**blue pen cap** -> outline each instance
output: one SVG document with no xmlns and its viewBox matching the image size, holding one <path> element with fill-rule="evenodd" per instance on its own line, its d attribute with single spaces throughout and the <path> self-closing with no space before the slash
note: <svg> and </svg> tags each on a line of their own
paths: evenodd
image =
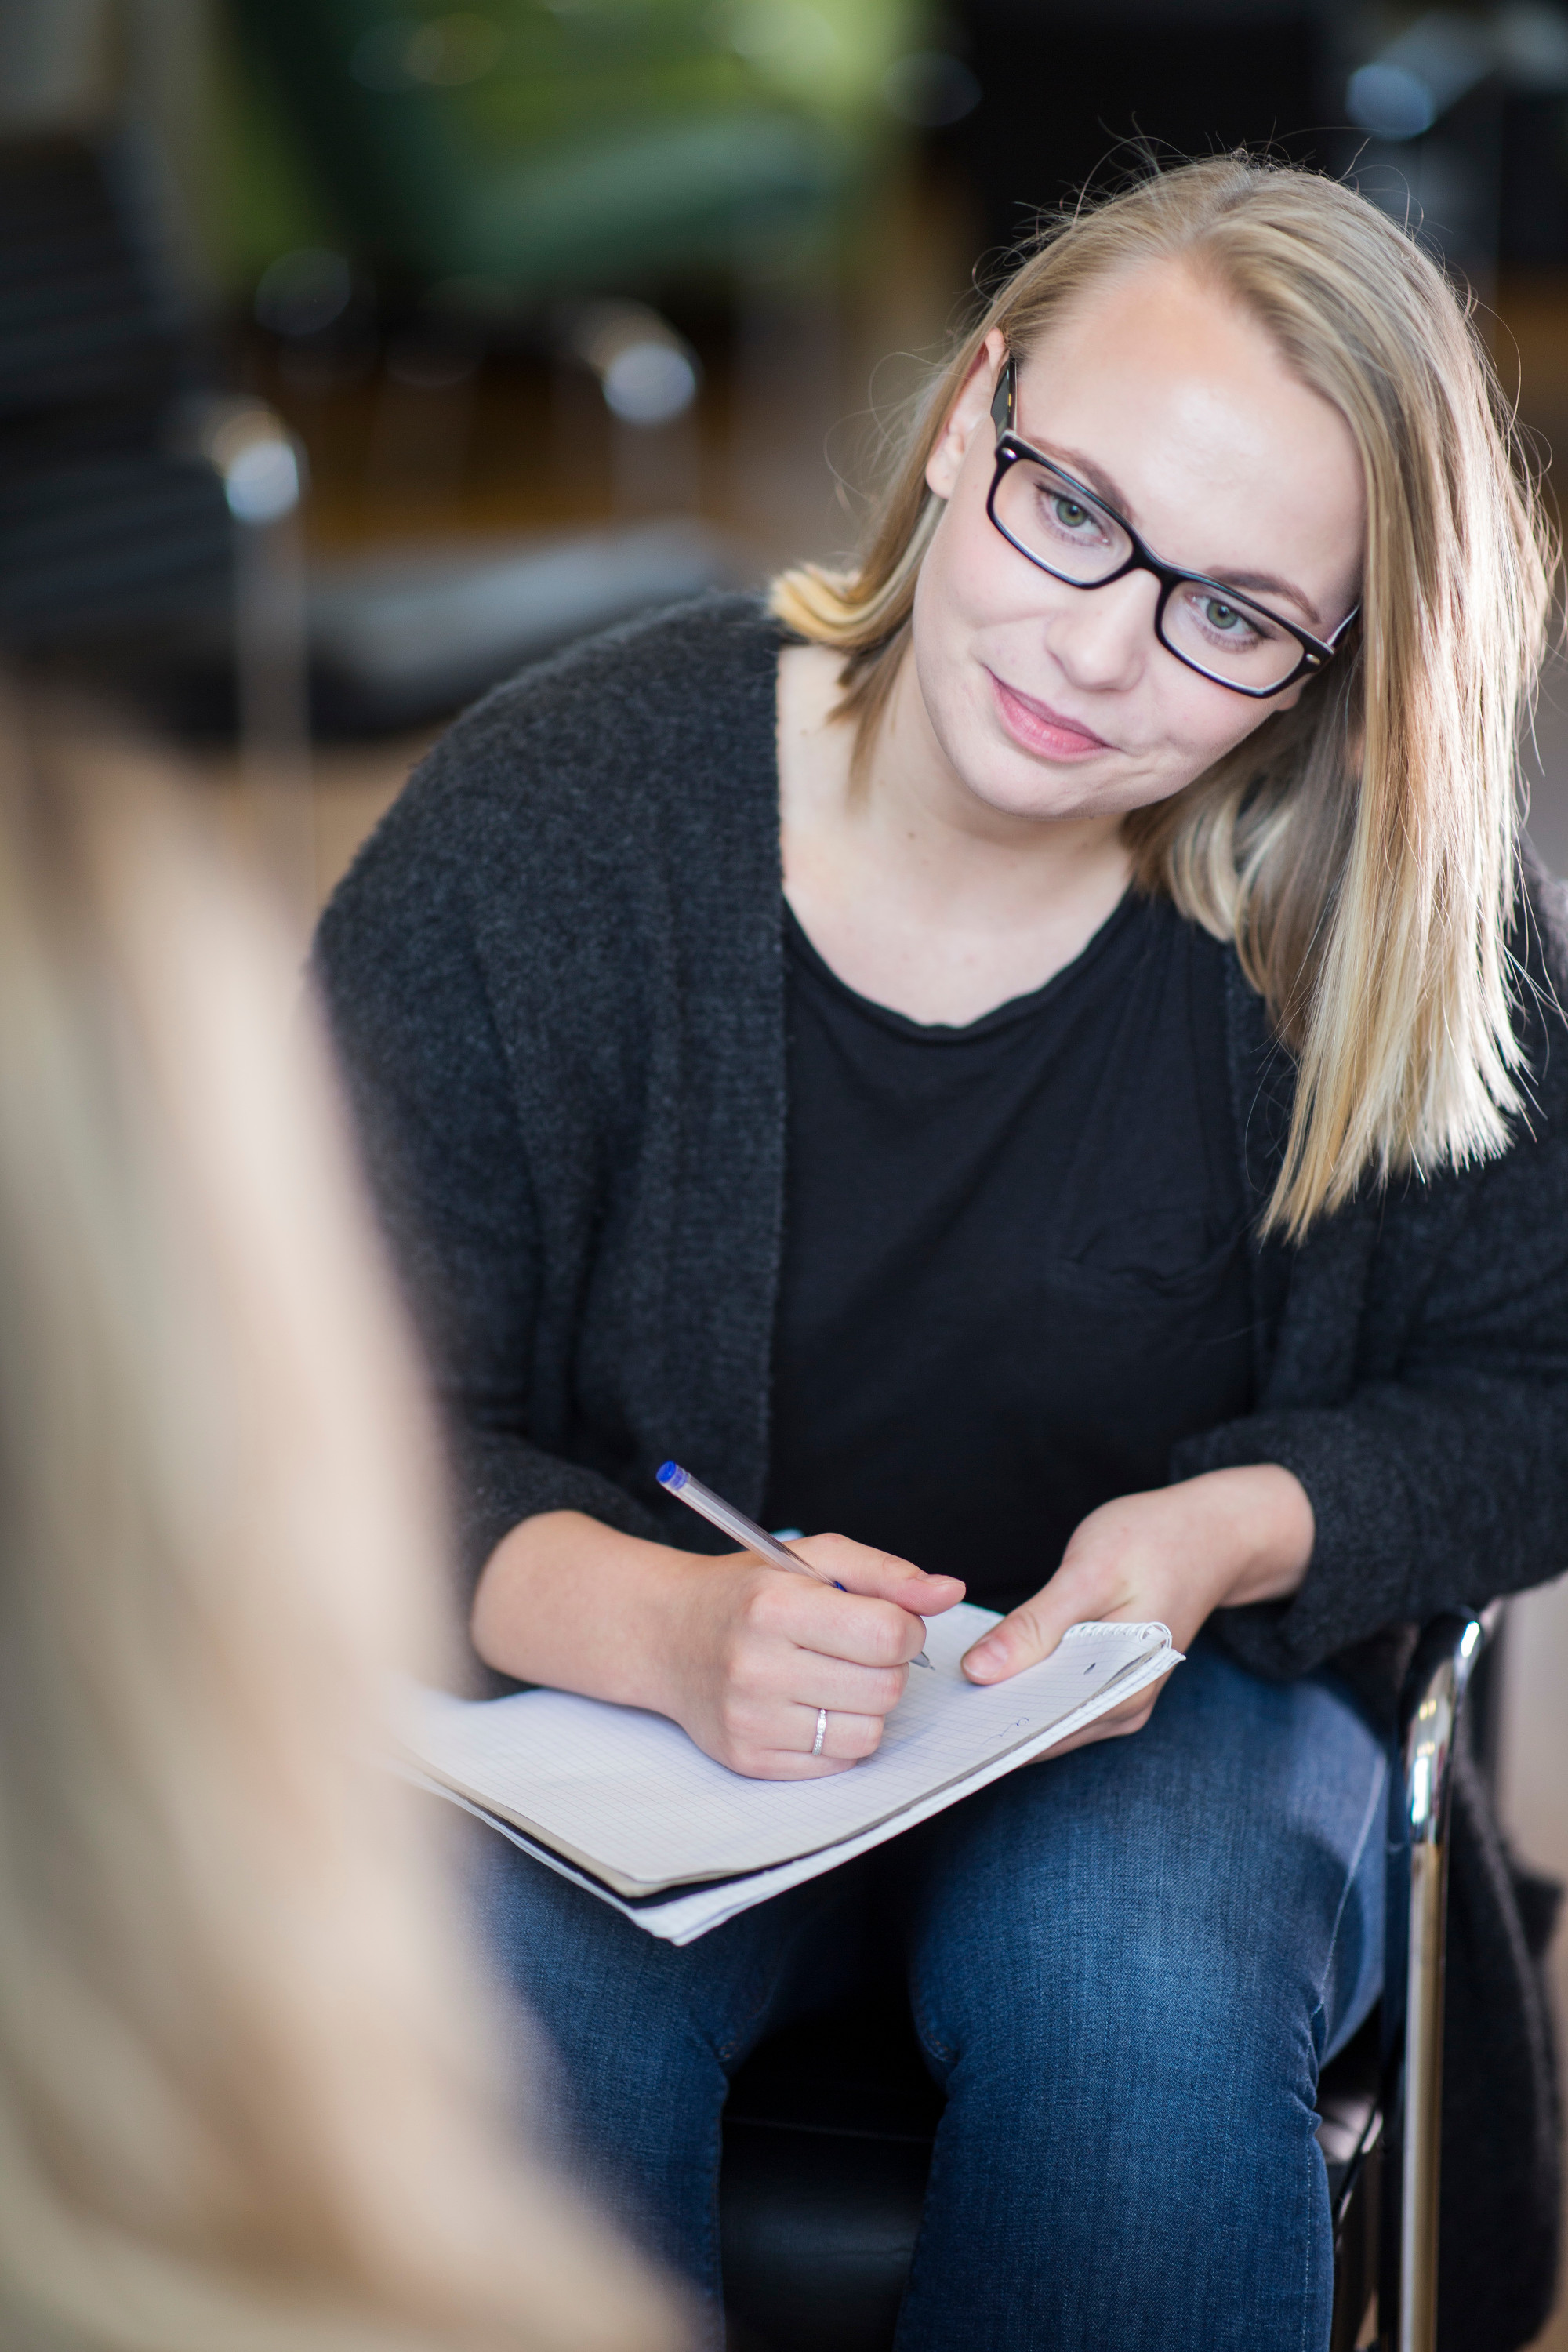
<svg viewBox="0 0 1568 2352">
<path fill-rule="evenodd" d="M 689 1474 L 675 1461 L 668 1460 L 659 1468 L 656 1475 L 659 1484 L 671 1491 L 677 1491 L 687 1483 Z"/>
</svg>

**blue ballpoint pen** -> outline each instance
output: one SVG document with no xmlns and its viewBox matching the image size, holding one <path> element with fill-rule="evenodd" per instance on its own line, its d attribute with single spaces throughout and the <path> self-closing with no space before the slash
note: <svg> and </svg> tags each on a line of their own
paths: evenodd
<svg viewBox="0 0 1568 2352">
<path fill-rule="evenodd" d="M 666 1461 L 656 1473 L 659 1484 L 748 1550 L 755 1551 L 773 1565 L 796 1572 L 805 1572 L 843 1591 L 843 1587 L 784 1545 L 673 1461 Z M 931 1663 L 922 1651 L 912 1664 L 929 1668 Z"/>
</svg>

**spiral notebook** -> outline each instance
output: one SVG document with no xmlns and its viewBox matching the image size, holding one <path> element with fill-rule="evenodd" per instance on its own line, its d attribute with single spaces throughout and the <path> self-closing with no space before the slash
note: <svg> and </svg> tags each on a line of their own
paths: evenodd
<svg viewBox="0 0 1568 2352">
<path fill-rule="evenodd" d="M 406 1774 L 479 1815 L 515 1843 L 659 1937 L 684 1944 L 744 1909 L 867 1851 L 1029 1761 L 1167 1673 L 1182 1660 L 1163 1623 L 1075 1624 L 1051 1657 L 999 1685 L 976 1686 L 962 1675 L 960 1657 L 997 1617 L 967 1602 L 927 1622 L 931 1673 L 912 1675 L 876 1754 L 845 1773 L 801 1782 L 742 1778 L 707 1757 L 668 1718 L 556 1691 L 537 1690 L 498 1700 L 470 1703 L 420 1687 L 407 1691 L 399 1727 Z"/>
</svg>

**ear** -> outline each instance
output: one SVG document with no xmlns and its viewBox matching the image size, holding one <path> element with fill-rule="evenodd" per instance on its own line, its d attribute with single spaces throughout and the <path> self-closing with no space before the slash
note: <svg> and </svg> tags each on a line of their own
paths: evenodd
<svg viewBox="0 0 1568 2352">
<path fill-rule="evenodd" d="M 990 408 L 999 373 L 1006 355 L 1006 340 L 1000 330 L 993 330 L 980 349 L 927 462 L 925 478 L 931 489 L 943 500 L 951 497 L 976 429 L 991 434 Z"/>
</svg>

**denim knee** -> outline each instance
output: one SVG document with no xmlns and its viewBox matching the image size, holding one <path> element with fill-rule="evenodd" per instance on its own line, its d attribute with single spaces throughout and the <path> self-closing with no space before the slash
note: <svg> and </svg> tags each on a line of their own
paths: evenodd
<svg viewBox="0 0 1568 2352">
<path fill-rule="evenodd" d="M 1062 2343 L 1107 2352 L 1200 2340 L 1209 2350 L 1322 2341 L 1332 2272 L 1325 2178 L 1312 2109 L 1314 2053 L 1303 2000 L 1232 1940 L 1176 1943 L 1152 1920 L 1064 1966 L 1055 1939 L 1037 1938 L 1031 1961 L 1005 1936 L 991 1941 L 999 1965 L 971 1972 L 962 1996 L 954 1983 L 916 1984 L 916 2021 L 948 2088 L 913 2296 L 899 2342 L 911 2352 L 946 2341 L 955 2301 L 974 2299 L 977 2279 L 1009 2282 L 991 2326 L 998 2347 Z"/>
<path fill-rule="evenodd" d="M 955 1967 L 928 1954 L 917 1967 L 912 1990 L 917 2030 L 951 2095 L 980 2086 L 993 2114 L 1005 2107 L 1012 2129 L 1059 2134 L 1066 2116 L 1081 2111 L 1107 2119 L 1125 2106 L 1131 2132 L 1138 2117 L 1158 2113 L 1162 2140 L 1191 2102 L 1205 2107 L 1211 2134 L 1234 2115 L 1252 2130 L 1282 2098 L 1298 2115 L 1310 2115 L 1315 2088 L 1314 2000 L 1300 1958 L 1188 1920 L 1179 1927 L 1152 1919 L 1115 1925 L 1104 1937 L 1039 1922 L 1018 1933 L 995 1921 L 984 1952 L 954 1953 Z"/>
</svg>

